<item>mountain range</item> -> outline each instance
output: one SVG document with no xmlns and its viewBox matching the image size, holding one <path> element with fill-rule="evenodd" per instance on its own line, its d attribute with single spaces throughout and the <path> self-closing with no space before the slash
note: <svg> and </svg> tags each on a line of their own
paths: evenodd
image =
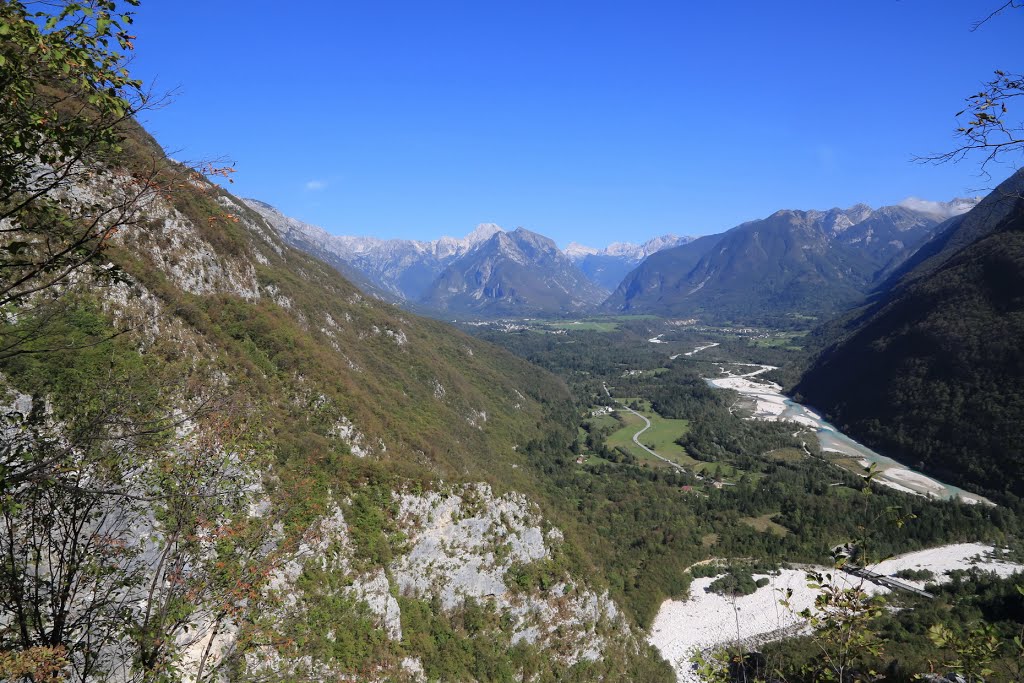
<svg viewBox="0 0 1024 683">
<path fill-rule="evenodd" d="M 198 169 L 174 161 L 131 115 L 148 100 L 126 68 L 132 12 L 114 18 L 115 1 L 0 4 L 4 92 L 0 118 L 0 654 L 0 680 L 105 682 L 465 681 L 610 683 L 747 680 L 770 668 L 780 681 L 849 680 L 868 670 L 908 682 L 925 670 L 945 680 L 986 667 L 1024 626 L 1019 581 L 964 571 L 923 600 L 896 598 L 900 611 L 879 609 L 866 589 L 840 605 L 830 580 L 806 586 L 806 571 L 828 573 L 829 548 L 870 528 L 872 556 L 966 541 L 1006 544 L 988 554 L 1000 568 L 1020 554 L 1024 426 L 1024 171 L 975 207 L 915 200 L 893 207 L 780 212 L 717 235 L 563 250 L 543 234 L 484 223 L 466 237 L 421 241 L 332 236 L 255 200 L 241 201 Z M 701 315 L 763 315 L 758 302 L 786 314 L 834 307 L 872 287 L 860 308 L 812 336 L 826 342 L 799 387 L 840 423 L 932 469 L 998 490 L 1007 504 L 970 506 L 882 489 L 838 469 L 791 423 L 740 419 L 734 395 L 708 387 L 704 369 L 756 340 L 727 331 L 649 318 L 602 325 L 480 325 L 476 337 L 409 308 L 451 316 L 574 315 L 598 309 L 616 268 L 634 268 L 617 286 L 638 303 L 661 285 L 667 310 L 699 299 Z M 786 637 L 783 645 L 734 657 L 741 600 L 762 588 L 764 638 Z M 777 591 L 789 582 L 792 602 L 793 627 L 781 623 Z M 678 330 L 679 354 L 653 330 Z M 792 358 L 791 351 L 749 346 L 751 353 Z M 837 613 L 842 629 L 811 630 Z M 743 600 L 744 620 L 758 612 L 758 602 Z"/>
<path fill-rule="evenodd" d="M 495 224 L 482 224 L 464 238 L 441 237 L 433 242 L 337 235 L 288 217 L 266 203 L 250 199 L 244 202 L 267 220 L 287 242 L 326 261 L 370 293 L 418 311 L 441 316 L 497 317 L 574 315 L 599 311 L 607 313 L 643 313 L 748 322 L 791 316 L 829 317 L 859 302 L 932 236 L 943 221 L 969 210 L 978 199 L 956 199 L 948 203 L 914 199 L 876 209 L 864 204 L 824 211 L 781 210 L 763 219 L 750 221 L 722 233 L 698 237 L 667 234 L 639 244 L 620 242 L 599 249 L 572 242 L 561 252 L 552 240 L 523 228 L 507 232 Z"/>
<path fill-rule="evenodd" d="M 645 259 L 658 251 L 687 243 L 695 239 L 691 236 L 681 237 L 670 233 L 662 236 L 653 238 L 641 244 L 622 242 L 616 242 L 602 249 L 593 248 L 574 242 L 570 243 L 565 250 L 566 254 L 592 282 L 609 291 L 614 290 L 628 273 Z"/>
<path fill-rule="evenodd" d="M 325 230 L 287 216 L 269 204 L 255 199 L 244 199 L 245 204 L 266 219 L 286 242 L 331 264 L 366 291 L 377 296 L 427 313 L 477 316 L 554 315 L 577 313 L 594 309 L 633 267 L 653 252 L 693 239 L 668 234 L 640 244 L 616 243 L 600 250 L 573 243 L 562 253 L 551 239 L 522 228 L 507 232 L 495 224 L 482 223 L 464 238 L 443 237 L 430 241 L 332 235 Z"/>
<path fill-rule="evenodd" d="M 779 210 L 767 218 L 744 223 L 722 234 L 706 236 L 672 248 L 659 251 L 626 276 L 602 307 L 605 312 L 644 313 L 723 320 L 747 320 L 790 315 L 830 316 L 859 301 L 926 241 L 948 215 L 968 210 L 975 200 L 956 200 L 950 203 L 918 202 L 919 206 L 899 205 L 875 209 L 863 204 L 825 211 Z"/>
<path fill-rule="evenodd" d="M 497 232 L 451 264 L 438 276 L 430 290 L 420 301 L 429 309 L 451 314 L 464 314 L 484 316 L 555 315 L 576 314 L 591 310 L 603 301 L 608 293 L 589 280 L 556 245 L 551 239 L 522 228 L 509 232 Z"/>
<path fill-rule="evenodd" d="M 481 224 L 464 238 L 442 237 L 432 241 L 423 241 L 396 239 L 387 240 L 374 237 L 332 235 L 323 229 L 288 217 L 272 206 L 255 199 L 242 199 L 244 203 L 268 221 L 286 242 L 333 265 L 343 274 L 372 292 L 393 301 L 416 302 L 428 292 L 436 279 L 447 266 L 502 229 L 493 224 Z"/>
</svg>

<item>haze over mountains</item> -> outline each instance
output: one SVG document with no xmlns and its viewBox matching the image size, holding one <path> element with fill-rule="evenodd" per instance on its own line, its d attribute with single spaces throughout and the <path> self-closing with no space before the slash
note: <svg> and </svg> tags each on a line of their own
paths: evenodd
<svg viewBox="0 0 1024 683">
<path fill-rule="evenodd" d="M 669 234 L 639 244 L 617 243 L 600 250 L 572 243 L 563 253 L 551 239 L 522 228 L 507 232 L 495 224 L 481 224 L 464 238 L 441 237 L 432 241 L 422 241 L 338 235 L 286 216 L 270 205 L 255 199 L 245 199 L 247 205 L 262 215 L 287 242 L 334 265 L 338 270 L 373 294 L 409 306 L 444 314 L 482 316 L 557 315 L 592 311 L 631 269 L 651 253 L 693 239 Z"/>
<path fill-rule="evenodd" d="M 932 236 L 943 221 L 971 209 L 977 198 L 938 202 L 912 198 L 877 210 L 863 204 L 823 211 L 780 210 L 766 218 L 747 222 L 723 233 L 698 237 L 667 234 L 639 244 L 618 242 L 600 249 L 573 242 L 562 252 L 551 239 L 522 228 L 507 232 L 495 224 L 482 224 L 464 238 L 442 237 L 432 241 L 422 241 L 335 235 L 283 215 L 273 207 L 255 199 L 245 202 L 270 222 L 288 243 L 324 259 L 371 293 L 415 309 L 450 316 L 492 317 L 555 316 L 601 311 L 608 313 L 643 313 L 742 321 L 784 315 L 830 316 L 860 301 Z"/>
<path fill-rule="evenodd" d="M 590 310 L 604 300 L 607 293 L 588 279 L 550 239 L 522 228 L 509 232 L 498 232 L 454 262 L 442 272 L 421 302 L 430 309 L 455 314 L 468 314 L 485 316 L 548 315 L 574 314 Z"/>
<path fill-rule="evenodd" d="M 388 240 L 372 237 L 332 235 L 323 229 L 286 216 L 269 204 L 253 199 L 243 199 L 245 203 L 266 219 L 287 242 L 334 265 L 338 270 L 358 283 L 367 283 L 374 292 L 395 300 L 415 302 L 425 295 L 435 280 L 449 264 L 502 229 L 494 224 L 482 224 L 464 238 L 460 239 L 445 236 L 429 242 L 397 239 Z"/>
</svg>

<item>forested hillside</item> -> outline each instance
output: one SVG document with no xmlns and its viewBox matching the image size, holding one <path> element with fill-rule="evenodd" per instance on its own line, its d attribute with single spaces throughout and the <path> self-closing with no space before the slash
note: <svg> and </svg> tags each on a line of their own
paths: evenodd
<svg viewBox="0 0 1024 683">
<path fill-rule="evenodd" d="M 842 429 L 914 466 L 961 485 L 1018 497 L 1024 495 L 1024 361 L 1020 352 L 1024 331 L 1024 173 L 1016 172 L 967 215 L 957 218 L 910 260 L 872 304 L 847 317 L 837 328 L 835 336 L 794 389 L 805 400 L 825 410 Z"/>
<path fill-rule="evenodd" d="M 484 224 L 463 240 L 340 240 L 226 191 L 233 168 L 176 162 L 139 122 L 157 101 L 131 74 L 135 0 L 1 1 L 0 22 L 0 681 L 98 683 L 357 682 L 669 683 L 685 658 L 668 663 L 650 643 L 665 600 L 686 598 L 693 579 L 722 571 L 711 592 L 735 596 L 768 585 L 753 574 L 829 562 L 829 548 L 850 543 L 880 555 L 962 541 L 1005 545 L 1007 559 L 1020 551 L 1018 509 L 935 499 L 884 486 L 852 458 L 819 449 L 807 424 L 753 418 L 759 401 L 709 385 L 708 377 L 754 377 L 799 356 L 805 332 L 625 316 L 598 320 L 556 319 L 597 305 L 603 293 L 546 236 Z M 977 407 L 1014 423 L 989 429 L 990 446 L 1020 437 L 1021 223 L 1020 177 L 1011 198 L 958 222 L 900 275 L 907 308 L 990 363 L 982 366 L 925 354 L 919 364 L 929 382 L 951 364 L 959 382 L 1002 391 L 963 396 L 913 376 L 895 395 L 910 407 L 922 392 L 951 395 L 945 417 Z M 895 267 L 907 250 L 890 238 L 876 259 L 851 256 L 853 246 L 827 256 L 820 228 L 850 215 L 779 212 L 774 235 L 746 229 L 741 240 L 712 235 L 686 244 L 666 260 L 711 279 L 721 265 L 768 278 L 746 280 L 781 305 L 805 300 L 819 313 L 837 302 L 816 286 L 838 276 L 843 296 Z M 454 316 L 538 315 L 544 320 L 466 324 L 469 333 L 390 305 L 383 297 L 416 298 Z M 853 243 L 930 229 L 931 221 L 893 211 L 848 237 Z M 629 294 L 690 292 L 684 278 L 640 270 Z M 912 295 L 952 296 L 963 294 L 963 307 L 934 314 Z M 731 315 L 750 310 L 742 296 L 708 285 Z M 846 327 L 852 345 L 874 309 Z M 1017 477 L 1019 459 L 1005 458 L 998 476 Z M 981 587 L 1002 597 L 1009 587 L 989 577 Z M 976 320 L 999 337 L 962 329 Z M 901 344 L 895 333 L 869 352 Z M 295 186 L 325 190 L 324 179 Z M 902 304 L 878 303 L 879 316 Z M 310 63 L 310 45 L 293 50 Z"/>
</svg>

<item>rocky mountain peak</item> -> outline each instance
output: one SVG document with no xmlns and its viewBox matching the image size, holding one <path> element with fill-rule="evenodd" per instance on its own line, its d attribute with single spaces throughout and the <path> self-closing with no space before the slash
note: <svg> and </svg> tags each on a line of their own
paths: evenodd
<svg viewBox="0 0 1024 683">
<path fill-rule="evenodd" d="M 681 237 L 670 232 L 650 239 L 640 244 L 629 242 L 614 242 L 601 249 L 594 248 L 572 241 L 562 252 L 574 261 L 581 261 L 588 256 L 602 256 L 627 259 L 633 262 L 637 262 L 658 251 L 691 241 L 695 238 L 688 236 Z"/>
<path fill-rule="evenodd" d="M 501 227 L 493 223 L 481 223 L 462 240 L 467 246 L 471 247 L 488 240 L 495 234 L 504 231 Z"/>
<path fill-rule="evenodd" d="M 677 246 L 696 239 L 692 236 L 679 236 L 672 233 L 668 233 L 648 240 L 641 245 L 644 257 L 666 248 Z"/>
<path fill-rule="evenodd" d="M 511 234 L 514 239 L 522 246 L 528 247 L 534 250 L 546 252 L 561 253 L 558 249 L 556 243 L 551 239 L 541 234 L 526 229 L 518 226 Z"/>
<path fill-rule="evenodd" d="M 521 264 L 525 264 L 527 260 L 526 256 L 520 248 L 520 242 L 510 234 L 505 232 L 501 232 L 493 235 L 490 239 L 483 243 L 478 251 L 483 252 L 485 251 L 490 252 L 489 246 L 493 245 L 493 256 L 503 256 Z"/>
<path fill-rule="evenodd" d="M 869 205 L 865 203 L 857 203 L 845 210 L 845 214 L 851 218 L 854 222 L 858 222 L 864 219 L 873 212 L 873 208 Z"/>
<path fill-rule="evenodd" d="M 564 252 L 570 259 L 577 260 L 581 259 L 588 255 L 592 255 L 600 253 L 598 249 L 581 244 L 577 242 L 570 242 L 565 249 Z"/>
<path fill-rule="evenodd" d="M 581 269 L 591 282 L 608 290 L 614 290 L 625 276 L 643 260 L 654 253 L 693 241 L 694 237 L 681 237 L 670 233 L 652 238 L 640 244 L 628 242 L 614 242 L 603 248 L 598 249 L 573 242 L 562 252 Z"/>
</svg>

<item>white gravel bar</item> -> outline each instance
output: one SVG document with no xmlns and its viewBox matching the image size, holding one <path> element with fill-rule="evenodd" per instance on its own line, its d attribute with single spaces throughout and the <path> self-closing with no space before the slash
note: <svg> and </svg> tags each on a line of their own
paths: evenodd
<svg viewBox="0 0 1024 683">
<path fill-rule="evenodd" d="M 692 582 L 688 600 L 664 600 L 651 628 L 649 641 L 672 665 L 680 682 L 697 683 L 692 661 L 694 654 L 739 641 L 751 647 L 806 630 L 805 621 L 797 615 L 802 609 L 813 607 L 816 591 L 807 586 L 806 570 L 783 570 L 778 576 L 769 576 L 770 583 L 750 595 L 731 598 L 705 591 L 715 578 L 699 578 Z M 1024 566 L 1001 559 L 1002 553 L 989 546 L 976 543 L 962 543 L 905 554 L 870 566 L 870 570 L 889 576 L 902 569 L 929 569 L 935 576 L 932 582 L 949 581 L 946 572 L 976 566 L 1004 577 L 1023 570 Z M 890 589 L 820 566 L 819 571 L 832 573 L 836 580 L 859 585 L 872 594 L 887 594 Z M 789 609 L 778 603 L 788 588 L 793 590 Z M 925 582 L 905 581 L 922 588 Z"/>
</svg>

